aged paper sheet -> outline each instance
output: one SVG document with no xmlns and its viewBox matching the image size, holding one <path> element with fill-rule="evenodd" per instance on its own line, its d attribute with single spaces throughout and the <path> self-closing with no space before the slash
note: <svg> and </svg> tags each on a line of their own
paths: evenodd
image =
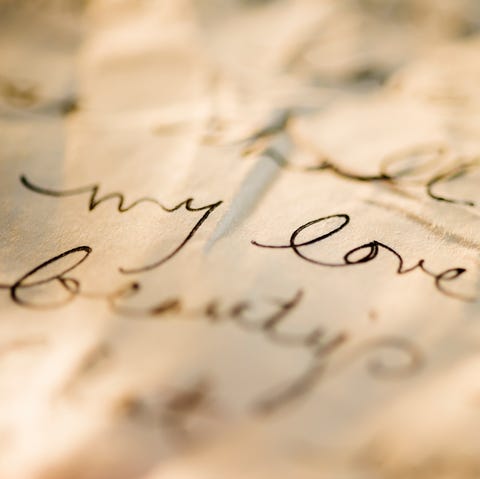
<svg viewBox="0 0 480 479">
<path fill-rule="evenodd" d="M 480 174 L 480 12 L 476 1 L 180 0 L 2 1 L 0 5 L 0 471 L 1 479 L 310 479 L 480 478 L 480 321 Z"/>
</svg>

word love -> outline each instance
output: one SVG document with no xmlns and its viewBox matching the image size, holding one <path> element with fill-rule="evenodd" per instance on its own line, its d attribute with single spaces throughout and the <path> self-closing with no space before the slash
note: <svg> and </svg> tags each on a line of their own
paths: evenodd
<svg viewBox="0 0 480 479">
<path fill-rule="evenodd" d="M 421 259 L 411 267 L 405 267 L 403 258 L 397 251 L 387 244 L 374 240 L 360 245 L 348 251 L 344 254 L 341 262 L 332 262 L 325 260 L 320 260 L 307 255 L 306 247 L 319 243 L 335 236 L 350 223 L 350 217 L 346 214 L 335 214 L 310 221 L 297 228 L 291 235 L 288 244 L 280 245 L 269 245 L 260 243 L 256 241 L 251 241 L 255 246 L 273 249 L 287 249 L 293 251 L 298 257 L 307 262 L 316 265 L 331 268 L 350 267 L 373 261 L 378 255 L 381 249 L 386 250 L 397 258 L 398 262 L 396 273 L 400 275 L 411 273 L 418 270 L 431 277 L 437 290 L 447 296 L 467 302 L 473 302 L 477 299 L 448 290 L 446 284 L 456 280 L 467 271 L 464 267 L 456 267 L 447 269 L 438 273 L 429 270 L 425 265 L 425 260 Z M 307 241 L 299 241 L 299 235 L 315 226 L 325 222 L 334 223 L 333 227 L 326 232 Z"/>
</svg>

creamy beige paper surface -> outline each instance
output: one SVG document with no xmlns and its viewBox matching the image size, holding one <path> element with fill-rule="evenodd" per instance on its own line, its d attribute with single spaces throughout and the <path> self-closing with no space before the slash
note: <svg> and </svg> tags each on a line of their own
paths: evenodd
<svg viewBox="0 0 480 479">
<path fill-rule="evenodd" d="M 0 475 L 1 479 L 406 478 L 479 478 L 480 365 L 479 262 L 480 40 L 475 36 L 479 18 L 475 2 L 184 1 L 104 1 L 88 2 L 0 2 L 0 138 Z"/>
</svg>

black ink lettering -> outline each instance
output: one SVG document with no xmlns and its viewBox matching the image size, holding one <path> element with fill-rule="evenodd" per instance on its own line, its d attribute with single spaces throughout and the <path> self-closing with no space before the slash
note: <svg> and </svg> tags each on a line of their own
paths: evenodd
<svg viewBox="0 0 480 479">
<path fill-rule="evenodd" d="M 85 261 L 92 251 L 91 247 L 85 246 L 80 246 L 66 251 L 42 263 L 25 274 L 9 287 L 11 299 L 17 304 L 33 308 L 49 308 L 61 306 L 71 301 L 80 291 L 80 282 L 76 279 L 71 277 L 67 277 L 66 274 L 72 271 Z M 69 294 L 67 298 L 61 302 L 52 304 L 40 305 L 32 303 L 20 298 L 18 294 L 20 290 L 33 287 L 47 284 L 54 282 L 58 282 Z M 35 280 L 35 275 L 43 271 L 48 267 L 76 253 L 84 253 L 74 264 L 69 266 L 57 273 L 47 276 L 46 278 Z"/>
<path fill-rule="evenodd" d="M 222 201 L 199 207 L 192 206 L 194 199 L 190 198 L 171 208 L 166 207 L 156 199 L 149 197 L 143 197 L 135 201 L 129 205 L 125 205 L 125 198 L 123 194 L 118 192 L 109 193 L 103 196 L 99 196 L 99 190 L 100 186 L 96 184 L 74 189 L 60 191 L 44 188 L 34 184 L 23 175 L 20 178 L 21 183 L 28 189 L 36 193 L 48 196 L 60 198 L 88 194 L 90 195 L 88 206 L 89 211 L 92 211 L 102 203 L 109 200 L 117 200 L 117 212 L 124 213 L 141 204 L 148 203 L 153 204 L 160 208 L 167 213 L 172 213 L 184 207 L 187 212 L 204 212 L 200 218 L 177 247 L 171 252 L 159 260 L 154 262 L 140 267 L 130 268 L 119 267 L 120 272 L 126 274 L 132 274 L 144 272 L 155 269 L 170 260 L 183 249 L 192 238 L 209 216 L 222 202 Z"/>
<path fill-rule="evenodd" d="M 464 268 L 451 268 L 439 273 L 435 273 L 426 268 L 424 264 L 425 260 L 421 259 L 413 266 L 409 268 L 404 268 L 404 261 L 402 257 L 396 250 L 389 246 L 376 240 L 366 243 L 354 248 L 346 253 L 343 257 L 343 262 L 337 263 L 322 261 L 309 257 L 301 251 L 303 247 L 317 243 L 331 237 L 339 232 L 349 223 L 350 219 L 348 215 L 344 214 L 337 214 L 324 217 L 310 221 L 296 229 L 290 236 L 289 244 L 285 245 L 268 245 L 254 241 L 250 242 L 254 245 L 262 248 L 281 249 L 290 249 L 303 260 L 316 265 L 327 267 L 343 267 L 352 266 L 369 262 L 376 258 L 380 248 L 387 250 L 397 258 L 398 262 L 396 273 L 401 275 L 406 274 L 418 269 L 434 279 L 434 284 L 438 291 L 447 296 L 467 302 L 473 302 L 477 299 L 447 290 L 444 285 L 444 282 L 455 280 L 468 270 Z M 336 226 L 326 233 L 304 242 L 297 242 L 296 240 L 299 234 L 308 228 L 320 223 L 335 218 L 342 220 L 340 225 Z M 363 254 L 358 257 L 358 252 Z"/>
<path fill-rule="evenodd" d="M 476 205 L 475 201 L 460 199 L 450 198 L 445 196 L 441 196 L 434 192 L 434 187 L 442 183 L 450 181 L 460 177 L 468 173 L 472 169 L 477 169 L 480 165 L 480 161 L 478 160 L 467 163 L 456 166 L 448 171 L 444 173 L 435 176 L 429 180 L 426 186 L 427 194 L 433 199 L 439 201 L 453 204 L 457 204 L 475 207 Z"/>
</svg>

